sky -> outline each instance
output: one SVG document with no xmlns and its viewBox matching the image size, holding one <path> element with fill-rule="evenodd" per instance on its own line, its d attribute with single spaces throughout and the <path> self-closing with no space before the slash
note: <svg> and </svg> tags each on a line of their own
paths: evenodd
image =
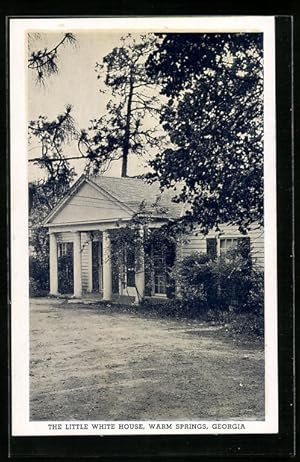
<svg viewBox="0 0 300 462">
<path fill-rule="evenodd" d="M 58 114 L 63 113 L 67 104 L 72 104 L 72 112 L 77 129 L 87 128 L 91 119 L 97 118 L 105 112 L 105 108 L 108 97 L 99 92 L 100 84 L 95 71 L 96 62 L 102 62 L 102 58 L 106 55 L 116 46 L 121 45 L 120 38 L 125 34 L 117 31 L 70 31 L 77 37 L 75 46 L 68 44 L 61 46 L 58 51 L 58 61 L 59 73 L 46 78 L 45 85 L 36 82 L 36 74 L 28 68 L 28 120 L 36 120 L 39 115 L 47 115 L 49 120 L 54 120 Z M 29 50 L 33 51 L 45 48 L 51 49 L 63 38 L 63 34 L 54 32 L 41 32 L 37 34 L 30 34 L 29 43 Z M 145 162 L 132 156 L 129 160 L 129 176 L 145 172 Z M 32 163 L 29 163 L 29 182 L 38 179 L 42 176 L 42 171 Z M 121 164 L 115 160 L 106 174 L 112 176 L 120 176 Z M 29 146 L 29 158 L 38 157 L 40 153 L 38 143 L 33 140 Z M 65 146 L 65 156 L 73 156 L 77 154 L 76 142 Z M 77 160 L 72 162 L 78 174 L 82 173 L 84 162 Z"/>
</svg>

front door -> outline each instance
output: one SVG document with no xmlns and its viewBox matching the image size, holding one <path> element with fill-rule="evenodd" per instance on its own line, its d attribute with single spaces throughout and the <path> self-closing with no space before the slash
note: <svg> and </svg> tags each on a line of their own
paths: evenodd
<svg viewBox="0 0 300 462">
<path fill-rule="evenodd" d="M 166 257 L 166 250 L 165 246 L 160 242 L 155 244 L 157 245 L 153 245 L 153 250 L 152 254 L 153 262 L 153 291 L 155 295 L 165 295 L 166 293 L 167 272 Z"/>
<path fill-rule="evenodd" d="M 102 242 L 100 241 L 92 241 L 92 288 L 93 292 L 97 292 L 98 294 L 102 288 Z"/>
<path fill-rule="evenodd" d="M 72 294 L 74 290 L 73 273 L 73 242 L 63 242 L 62 243 L 58 243 L 57 247 L 58 255 L 58 290 L 60 294 Z"/>
<path fill-rule="evenodd" d="M 175 294 L 175 282 L 172 276 L 171 271 L 175 261 L 176 253 L 176 248 L 174 242 L 165 241 L 158 239 L 153 239 L 151 247 L 145 256 L 145 294 L 149 296 L 166 296 L 172 298 Z"/>
<path fill-rule="evenodd" d="M 124 261 L 124 289 L 127 293 L 131 295 L 132 289 L 136 288 L 135 287 L 135 274 L 136 270 L 135 253 L 133 249 L 129 248 L 125 250 Z"/>
<path fill-rule="evenodd" d="M 121 258 L 118 259 L 116 258 L 112 260 L 112 290 L 113 294 L 117 294 L 127 296 L 135 296 L 135 253 L 133 249 L 124 247 L 123 249 Z M 112 252 L 117 254 L 115 247 L 116 243 L 112 242 Z"/>
</svg>

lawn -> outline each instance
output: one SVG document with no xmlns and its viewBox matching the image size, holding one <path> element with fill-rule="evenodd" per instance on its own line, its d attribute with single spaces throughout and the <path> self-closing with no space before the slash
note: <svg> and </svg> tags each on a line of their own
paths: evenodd
<svg viewBox="0 0 300 462">
<path fill-rule="evenodd" d="M 30 419 L 35 420 L 160 420 L 251 419 L 264 420 L 264 357 L 263 346 L 256 342 L 236 342 L 226 334 L 224 329 L 204 322 L 172 319 L 159 319 L 137 313 L 119 312 L 95 305 L 52 304 L 36 300 L 31 304 L 30 361 Z"/>
</svg>

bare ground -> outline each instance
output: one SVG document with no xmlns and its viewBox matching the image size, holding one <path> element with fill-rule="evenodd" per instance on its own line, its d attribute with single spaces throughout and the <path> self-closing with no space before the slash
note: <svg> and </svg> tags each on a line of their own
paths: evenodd
<svg viewBox="0 0 300 462">
<path fill-rule="evenodd" d="M 32 420 L 158 420 L 255 419 L 260 420 L 264 418 L 264 358 L 263 347 L 257 343 L 237 343 L 225 336 L 223 329 L 198 321 L 158 319 L 131 313 L 108 312 L 102 307 L 65 304 L 58 305 L 35 301 L 31 306 L 31 321 L 30 408 Z"/>
</svg>

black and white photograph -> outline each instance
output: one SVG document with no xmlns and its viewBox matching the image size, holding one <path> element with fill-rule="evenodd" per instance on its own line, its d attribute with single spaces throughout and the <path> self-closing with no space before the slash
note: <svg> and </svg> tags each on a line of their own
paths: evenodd
<svg viewBox="0 0 300 462">
<path fill-rule="evenodd" d="M 13 263 L 12 288 L 12 426 L 15 435 L 67 435 L 277 433 L 276 220 L 274 25 L 273 17 L 231 18 L 210 18 L 143 20 L 99 19 L 25 19 L 12 21 L 10 57 L 13 77 L 19 69 L 17 84 L 12 81 L 12 125 L 21 129 L 12 136 Z"/>
</svg>

